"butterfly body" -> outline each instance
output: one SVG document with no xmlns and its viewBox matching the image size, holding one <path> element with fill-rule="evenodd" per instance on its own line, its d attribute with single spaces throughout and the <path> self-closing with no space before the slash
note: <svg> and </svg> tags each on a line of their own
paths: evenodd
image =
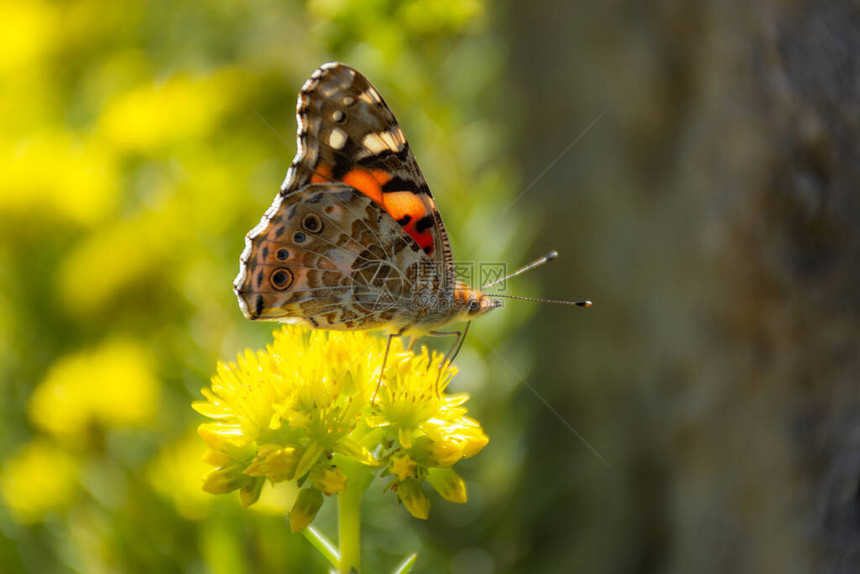
<svg viewBox="0 0 860 574">
<path fill-rule="evenodd" d="M 398 124 L 375 88 L 358 71 L 334 62 L 318 69 L 300 90 L 297 108 L 298 150 L 280 192 L 257 226 L 246 235 L 246 246 L 240 258 L 240 271 L 233 285 L 242 311 L 248 319 L 304 323 L 316 328 L 336 330 L 384 329 L 390 333 L 416 335 L 435 331 L 449 323 L 461 320 L 469 321 L 498 306 L 499 302 L 457 280 L 447 234 L 427 185 Z"/>
</svg>

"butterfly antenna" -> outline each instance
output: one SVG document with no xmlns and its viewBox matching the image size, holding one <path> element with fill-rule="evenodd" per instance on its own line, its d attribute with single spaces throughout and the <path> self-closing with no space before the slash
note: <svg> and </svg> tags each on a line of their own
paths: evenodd
<svg viewBox="0 0 860 574">
<path fill-rule="evenodd" d="M 554 250 L 532 262 L 520 268 L 508 275 L 495 280 L 484 286 L 481 290 L 483 291 L 507 280 L 522 274 L 546 263 L 558 257 L 558 252 Z M 537 302 L 560 304 L 581 307 L 592 307 L 592 302 L 588 300 L 576 301 L 551 300 L 549 299 L 531 298 L 519 296 L 498 294 L 488 294 L 488 296 Z"/>
<path fill-rule="evenodd" d="M 589 300 L 575 301 L 555 300 L 539 298 L 532 298 L 519 296 L 498 294 L 488 294 L 488 296 L 494 298 L 496 297 L 544 303 L 561 304 L 570 306 L 585 307 L 591 307 L 593 303 Z"/>
<path fill-rule="evenodd" d="M 495 280 L 482 287 L 482 291 L 490 288 L 496 285 L 540 266 L 558 257 L 557 251 L 553 250 L 547 254 L 524 266 L 510 274 L 501 278 Z"/>
</svg>

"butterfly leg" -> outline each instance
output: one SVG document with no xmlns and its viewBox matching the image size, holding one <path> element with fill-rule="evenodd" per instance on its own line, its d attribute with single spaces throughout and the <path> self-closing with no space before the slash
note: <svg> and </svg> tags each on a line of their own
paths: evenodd
<svg viewBox="0 0 860 574">
<path fill-rule="evenodd" d="M 458 331 L 450 332 L 431 331 L 427 335 L 438 336 L 455 336 L 456 338 L 454 343 L 440 364 L 436 382 L 436 391 L 437 397 L 441 397 L 439 390 L 439 385 L 442 373 L 447 365 L 450 365 L 459 353 L 465 340 L 471 322 L 466 322 L 466 326 L 462 332 Z"/>
<path fill-rule="evenodd" d="M 377 394 L 382 383 L 384 371 L 386 366 L 392 340 L 395 337 L 401 336 L 405 330 L 404 328 L 397 332 L 389 334 L 381 368 L 379 377 L 376 388 L 373 395 L 371 399 L 371 405 L 374 405 Z"/>
</svg>

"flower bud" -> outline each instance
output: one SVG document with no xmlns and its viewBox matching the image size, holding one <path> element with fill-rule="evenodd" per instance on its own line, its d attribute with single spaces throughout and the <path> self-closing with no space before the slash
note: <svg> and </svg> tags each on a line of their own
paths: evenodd
<svg viewBox="0 0 860 574">
<path fill-rule="evenodd" d="M 397 484 L 396 489 L 397 496 L 399 500 L 410 513 L 416 518 L 427 520 L 431 504 L 428 496 L 424 493 L 418 480 L 414 479 L 408 479 Z"/>
<path fill-rule="evenodd" d="M 433 468 L 428 471 L 427 481 L 442 497 L 451 502 L 458 503 L 465 503 L 467 500 L 467 495 L 466 486 L 463 480 L 450 468 Z"/>
<path fill-rule="evenodd" d="M 290 513 L 290 524 L 292 533 L 298 533 L 311 523 L 322 505 L 323 501 L 323 497 L 321 493 L 313 487 L 301 489 Z"/>
<path fill-rule="evenodd" d="M 228 466 L 222 467 L 212 472 L 204 479 L 203 490 L 211 494 L 225 494 L 242 487 L 250 481 L 250 477 L 242 473 L 242 469 L 240 464 L 233 464 Z"/>
<path fill-rule="evenodd" d="M 265 480 L 261 477 L 256 477 L 240 488 L 240 500 L 245 507 L 251 506 L 253 504 L 259 499 Z"/>
<path fill-rule="evenodd" d="M 449 467 L 459 461 L 463 458 L 463 451 L 462 444 L 457 441 L 440 439 L 436 440 L 432 439 L 427 436 L 421 436 L 415 440 L 413 446 L 410 450 L 412 457 L 421 465 L 427 467 Z"/>
<path fill-rule="evenodd" d="M 268 477 L 275 483 L 293 479 L 302 453 L 299 449 L 291 446 L 282 447 L 274 444 L 266 444 L 260 448 L 253 462 L 251 462 L 245 470 L 245 474 L 256 477 Z"/>
</svg>

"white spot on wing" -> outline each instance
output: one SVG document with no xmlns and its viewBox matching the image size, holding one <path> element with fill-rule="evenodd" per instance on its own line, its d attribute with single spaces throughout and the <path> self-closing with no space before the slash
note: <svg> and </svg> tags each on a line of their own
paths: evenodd
<svg viewBox="0 0 860 574">
<path fill-rule="evenodd" d="M 377 154 L 387 149 L 388 149 L 384 141 L 380 136 L 380 134 L 374 133 L 370 133 L 363 138 L 362 145 L 374 154 Z"/>
<path fill-rule="evenodd" d="M 347 134 L 342 130 L 338 128 L 334 128 L 331 133 L 328 140 L 330 146 L 335 149 L 341 149 L 345 144 L 347 140 Z"/>
<path fill-rule="evenodd" d="M 362 142 L 363 146 L 374 154 L 380 153 L 387 150 L 398 152 L 402 149 L 402 144 L 395 135 L 390 132 L 381 132 L 367 134 Z"/>
<path fill-rule="evenodd" d="M 367 103 L 372 104 L 377 104 L 381 102 L 381 98 L 377 91 L 372 87 L 370 87 L 359 96 L 359 99 Z"/>
<path fill-rule="evenodd" d="M 400 147 L 399 143 L 391 132 L 384 132 L 380 134 L 380 136 L 389 148 L 394 151 L 399 151 Z"/>
</svg>

